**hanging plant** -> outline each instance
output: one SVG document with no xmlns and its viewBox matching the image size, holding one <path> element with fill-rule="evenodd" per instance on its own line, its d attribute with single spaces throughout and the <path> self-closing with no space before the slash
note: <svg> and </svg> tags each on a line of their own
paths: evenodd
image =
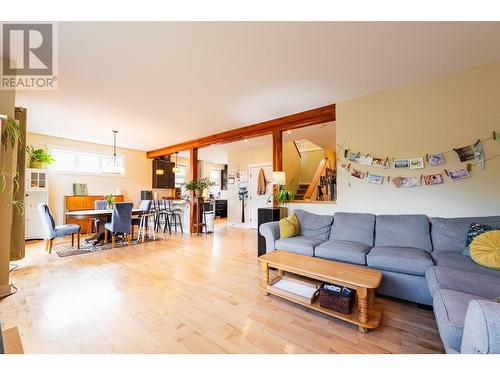
<svg viewBox="0 0 500 375">
<path fill-rule="evenodd" d="M 22 140 L 23 134 L 21 126 L 19 125 L 17 121 L 8 116 L 0 115 L 0 119 L 4 121 L 1 131 L 1 143 L 6 148 L 9 142 L 13 148 L 17 141 L 17 148 L 22 148 Z M 0 171 L 0 192 L 4 192 L 9 180 L 12 184 L 9 193 L 11 194 L 19 189 L 19 180 L 18 182 L 19 171 L 16 172 L 16 175 L 11 174 L 2 168 Z M 24 203 L 20 201 L 14 200 L 10 204 L 15 207 L 19 215 L 22 215 L 24 211 Z"/>
<path fill-rule="evenodd" d="M 17 141 L 18 143 L 18 147 L 22 147 L 22 137 L 23 133 L 21 127 L 17 122 L 17 121 L 7 116 L 0 116 L 5 119 L 5 124 L 2 129 L 2 133 L 1 135 L 3 144 L 8 141 L 13 147 Z"/>
<path fill-rule="evenodd" d="M 44 168 L 44 166 L 51 165 L 56 160 L 52 156 L 42 149 L 36 149 L 31 145 L 27 145 L 26 151 L 30 159 L 30 168 L 38 168 L 36 169 Z"/>
</svg>

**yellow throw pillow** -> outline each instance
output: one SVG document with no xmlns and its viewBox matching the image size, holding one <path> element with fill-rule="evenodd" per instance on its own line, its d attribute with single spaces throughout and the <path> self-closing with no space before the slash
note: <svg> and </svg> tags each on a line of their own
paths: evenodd
<svg viewBox="0 0 500 375">
<path fill-rule="evenodd" d="M 481 265 L 489 268 L 500 269 L 500 230 L 493 230 L 482 234 L 476 237 L 472 242 L 470 246 L 470 254 L 472 259 L 477 263 Z"/>
<path fill-rule="evenodd" d="M 295 214 L 293 212 L 293 214 L 286 218 L 281 219 L 279 222 L 280 234 L 280 239 L 293 237 L 299 235 L 300 231 L 299 223 L 297 218 Z"/>
</svg>

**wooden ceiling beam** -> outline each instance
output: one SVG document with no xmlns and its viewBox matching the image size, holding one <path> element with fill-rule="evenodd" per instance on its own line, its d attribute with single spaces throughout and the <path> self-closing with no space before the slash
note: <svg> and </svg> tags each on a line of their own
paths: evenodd
<svg viewBox="0 0 500 375">
<path fill-rule="evenodd" d="M 147 158 L 153 158 L 170 155 L 176 152 L 188 150 L 194 148 L 206 147 L 215 144 L 225 143 L 237 141 L 248 138 L 252 138 L 271 134 L 275 131 L 286 131 L 333 121 L 336 119 L 335 104 L 331 104 L 326 106 L 259 123 L 215 134 L 188 141 L 147 152 Z"/>
</svg>

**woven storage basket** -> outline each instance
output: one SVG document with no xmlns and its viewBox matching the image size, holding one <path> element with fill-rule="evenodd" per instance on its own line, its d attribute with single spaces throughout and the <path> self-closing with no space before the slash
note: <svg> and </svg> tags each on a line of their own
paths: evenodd
<svg viewBox="0 0 500 375">
<path fill-rule="evenodd" d="M 349 295 L 345 295 L 340 292 L 329 290 L 324 287 L 326 285 L 335 285 L 333 284 L 327 284 L 323 283 L 320 288 L 319 295 L 320 293 L 320 306 L 326 308 L 348 315 L 351 314 L 352 307 L 354 303 L 354 290 L 347 288 L 342 288 L 349 291 Z"/>
</svg>

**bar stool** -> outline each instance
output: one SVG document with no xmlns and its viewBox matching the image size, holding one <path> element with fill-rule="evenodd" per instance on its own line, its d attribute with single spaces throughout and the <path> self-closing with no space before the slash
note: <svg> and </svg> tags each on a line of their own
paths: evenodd
<svg viewBox="0 0 500 375">
<path fill-rule="evenodd" d="M 138 235 L 138 241 L 144 242 L 146 234 L 151 238 L 152 236 L 153 240 L 156 240 L 156 236 L 154 218 L 154 213 L 147 213 L 149 214 L 144 214 L 140 216 L 139 230 Z"/>
<path fill-rule="evenodd" d="M 171 200 L 165 200 L 164 203 L 167 216 L 169 232 L 170 235 L 172 231 L 172 225 L 177 233 L 177 227 L 179 227 L 182 234 L 183 232 L 181 210 L 177 209 L 172 209 Z M 166 232 L 166 226 L 163 231 Z"/>
<path fill-rule="evenodd" d="M 154 225 L 155 231 L 159 232 L 161 227 L 162 223 L 164 224 L 164 233 L 166 230 L 167 225 L 171 231 L 170 226 L 170 225 L 166 207 L 162 207 L 163 200 L 153 200 L 154 221 Z"/>
</svg>

